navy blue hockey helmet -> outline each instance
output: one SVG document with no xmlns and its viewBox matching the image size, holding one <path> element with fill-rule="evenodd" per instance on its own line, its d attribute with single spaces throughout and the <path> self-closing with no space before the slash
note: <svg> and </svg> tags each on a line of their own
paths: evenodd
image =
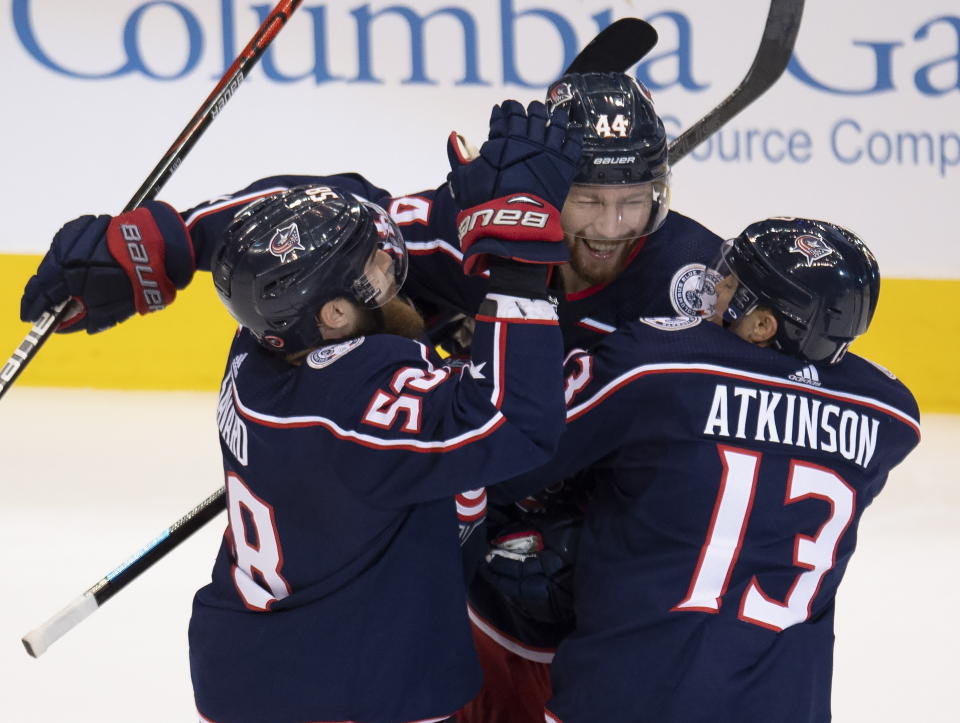
<svg viewBox="0 0 960 723">
<path fill-rule="evenodd" d="M 216 250 L 212 264 L 213 278 L 218 295 L 233 317 L 267 348 L 289 354 L 311 348 L 323 341 L 315 316 L 325 302 L 342 296 L 369 308 L 378 308 L 395 296 L 406 277 L 407 253 L 399 228 L 382 208 L 326 186 L 299 186 L 256 201 L 242 209 L 225 230 L 222 244 Z"/>
<path fill-rule="evenodd" d="M 652 232 L 661 226 L 669 210 L 669 189 L 670 173 L 666 130 L 647 91 L 632 76 L 617 72 L 593 72 L 589 73 L 568 73 L 553 83 L 547 91 L 547 106 L 549 110 L 558 107 L 567 109 L 571 124 L 578 124 L 584 128 L 583 149 L 574 184 L 582 186 L 626 186 L 650 183 L 652 200 L 648 221 L 633 229 L 635 237 Z M 576 226 L 589 225 L 581 221 Z"/>
<path fill-rule="evenodd" d="M 669 172 L 666 132 L 647 92 L 633 77 L 622 73 L 608 72 L 604 73 L 571 73 L 563 76 L 551 85 L 546 96 L 549 110 L 557 107 L 566 108 L 571 122 L 584 127 L 583 153 L 574 183 L 601 184 L 641 183 L 665 178 Z"/>
<path fill-rule="evenodd" d="M 876 259 L 860 238 L 848 230 L 827 222 L 800 218 L 772 218 L 749 225 L 738 237 L 723 243 L 720 256 L 722 260 L 713 270 L 721 276 L 733 275 L 738 283 L 723 317 L 727 321 L 735 321 L 762 305 L 774 310 L 779 325 L 772 344 L 783 352 L 814 363 L 834 364 L 840 361 L 852 341 L 868 329 L 879 299 L 880 276 Z M 705 279 L 713 275 L 708 269 Z"/>
</svg>

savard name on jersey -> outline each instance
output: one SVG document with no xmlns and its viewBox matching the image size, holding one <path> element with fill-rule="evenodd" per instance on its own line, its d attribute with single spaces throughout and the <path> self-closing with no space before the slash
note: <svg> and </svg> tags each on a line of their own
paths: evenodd
<svg viewBox="0 0 960 723">
<path fill-rule="evenodd" d="M 248 433 L 246 425 L 239 415 L 234 404 L 235 384 L 236 376 L 247 354 L 243 353 L 232 359 L 229 369 L 222 382 L 218 401 L 217 418 L 220 435 L 226 445 L 242 465 L 246 465 L 248 461 Z"/>
</svg>

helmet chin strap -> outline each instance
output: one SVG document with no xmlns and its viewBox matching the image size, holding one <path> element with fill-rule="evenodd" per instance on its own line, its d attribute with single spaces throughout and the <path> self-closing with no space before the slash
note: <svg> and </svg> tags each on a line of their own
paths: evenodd
<svg viewBox="0 0 960 723">
<path fill-rule="evenodd" d="M 852 341 L 848 341 L 840 344 L 840 345 L 836 351 L 829 360 L 828 364 L 832 365 L 838 363 L 843 357 L 846 353 Z"/>
</svg>

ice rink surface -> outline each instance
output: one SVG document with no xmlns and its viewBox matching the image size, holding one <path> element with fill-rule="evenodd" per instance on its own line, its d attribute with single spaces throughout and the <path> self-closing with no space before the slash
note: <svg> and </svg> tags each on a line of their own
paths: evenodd
<svg viewBox="0 0 960 723">
<path fill-rule="evenodd" d="M 213 394 L 46 390 L 17 387 L 0 404 L 0 433 L 3 439 L 0 480 L 4 501 L 0 513 L 2 621 L 0 625 L 0 718 L 5 723 L 170 723 L 195 721 L 188 669 L 186 631 L 193 591 L 207 581 L 226 518 L 218 517 L 60 640 L 39 659 L 29 658 L 19 639 L 95 583 L 213 491 L 221 479 Z M 960 720 L 954 694 L 959 674 L 960 627 L 953 616 L 960 607 L 960 581 L 955 577 L 960 553 L 960 473 L 951 454 L 960 444 L 960 417 L 930 415 L 923 419 L 924 438 L 918 450 L 895 472 L 861 524 L 860 544 L 838 596 L 834 720 L 840 723 L 953 722 Z"/>
</svg>

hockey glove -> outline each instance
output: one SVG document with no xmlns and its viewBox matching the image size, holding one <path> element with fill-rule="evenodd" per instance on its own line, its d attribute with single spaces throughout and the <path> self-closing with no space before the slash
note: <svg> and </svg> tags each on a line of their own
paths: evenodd
<svg viewBox="0 0 960 723">
<path fill-rule="evenodd" d="M 57 331 L 70 332 L 85 329 L 89 334 L 101 331 L 122 321 L 136 312 L 144 314 L 161 309 L 173 302 L 177 289 L 183 289 L 191 280 L 195 267 L 194 251 L 188 232 L 176 210 L 163 202 L 149 201 L 140 207 L 116 217 L 86 215 L 66 223 L 55 236 L 35 275 L 27 283 L 21 302 L 21 320 L 33 322 L 46 310 L 68 298 L 76 302 L 78 311 L 63 321 Z"/>
<path fill-rule="evenodd" d="M 574 619 L 573 596 L 573 579 L 574 565 L 583 519 L 561 518 L 546 521 L 540 520 L 533 524 L 517 523 L 504 529 L 492 543 L 479 574 L 487 580 L 514 609 L 530 620 L 557 625 L 571 625 Z"/>
<path fill-rule="evenodd" d="M 560 222 L 560 211 L 574 177 L 582 143 L 582 129 L 568 128 L 566 111 L 556 110 L 548 117 L 545 106 L 538 101 L 531 102 L 526 111 L 517 101 L 509 100 L 492 110 L 488 140 L 481 146 L 479 157 L 470 160 L 458 135 L 453 132 L 448 141 L 448 154 L 452 169 L 448 177 L 454 197 L 462 210 L 457 219 L 465 273 L 480 274 L 487 268 L 487 255 L 524 263 L 553 264 L 568 261 L 568 255 Z"/>
</svg>

